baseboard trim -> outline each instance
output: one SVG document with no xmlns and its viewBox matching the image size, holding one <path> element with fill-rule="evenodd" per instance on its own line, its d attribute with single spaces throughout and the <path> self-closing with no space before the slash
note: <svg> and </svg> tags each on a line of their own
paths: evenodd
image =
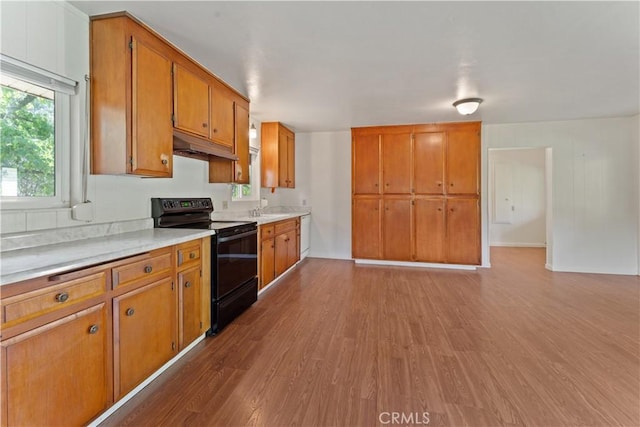
<svg viewBox="0 0 640 427">
<path fill-rule="evenodd" d="M 545 263 L 545 269 L 549 270 L 550 271 L 554 271 L 553 268 L 552 264 L 548 263 Z"/>
<path fill-rule="evenodd" d="M 492 242 L 491 241 L 490 246 L 503 247 L 527 247 L 542 248 L 546 247 L 546 243 L 536 243 L 514 242 Z"/>
<path fill-rule="evenodd" d="M 119 409 L 132 398 L 153 381 L 192 349 L 205 338 L 205 335 L 203 334 L 189 345 L 140 384 L 113 405 L 98 417 L 88 424 L 88 427 L 96 427 Z"/>
<path fill-rule="evenodd" d="M 471 265 L 448 264 L 417 262 L 396 261 L 382 260 L 358 259 L 354 259 L 356 264 L 371 265 L 398 266 L 408 267 L 429 268 L 449 269 L 466 270 L 472 271 L 477 269 L 479 266 Z"/>
</svg>

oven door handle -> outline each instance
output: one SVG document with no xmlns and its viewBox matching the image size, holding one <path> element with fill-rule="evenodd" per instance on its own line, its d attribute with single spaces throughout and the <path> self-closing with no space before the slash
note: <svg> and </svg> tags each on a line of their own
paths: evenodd
<svg viewBox="0 0 640 427">
<path fill-rule="evenodd" d="M 226 237 L 218 238 L 217 241 L 218 243 L 222 243 L 230 241 L 239 239 L 253 235 L 257 235 L 257 230 L 253 230 L 251 231 L 233 235 Z"/>
</svg>

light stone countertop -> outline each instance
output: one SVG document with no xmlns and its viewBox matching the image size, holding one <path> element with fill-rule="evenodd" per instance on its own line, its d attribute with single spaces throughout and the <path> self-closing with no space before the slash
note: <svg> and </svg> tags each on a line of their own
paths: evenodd
<svg viewBox="0 0 640 427">
<path fill-rule="evenodd" d="M 4 252 L 0 254 L 0 286 L 34 278 L 56 274 L 146 252 L 152 250 L 201 238 L 215 234 L 210 230 L 180 229 L 145 229 L 142 230 L 47 245 Z"/>
<path fill-rule="evenodd" d="M 259 225 L 262 225 L 274 222 L 295 218 L 311 214 L 311 211 L 286 212 L 276 213 L 261 213 L 261 215 L 256 217 L 252 217 L 247 214 L 246 211 L 236 212 L 231 211 L 227 212 L 214 212 L 211 216 L 212 221 L 228 221 L 232 220 L 243 221 L 250 221 L 255 222 Z"/>
</svg>

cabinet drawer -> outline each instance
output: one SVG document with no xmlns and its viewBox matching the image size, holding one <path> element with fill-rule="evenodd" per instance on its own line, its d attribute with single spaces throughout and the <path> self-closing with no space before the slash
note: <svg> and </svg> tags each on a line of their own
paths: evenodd
<svg viewBox="0 0 640 427">
<path fill-rule="evenodd" d="M 294 230 L 296 229 L 296 221 L 294 218 L 293 220 L 289 220 L 281 222 L 275 224 L 275 234 L 277 235 L 287 231 Z"/>
<path fill-rule="evenodd" d="M 185 244 L 178 245 L 177 254 L 177 265 L 179 269 L 192 265 L 199 263 L 201 258 L 201 243 L 199 239 L 198 241 L 183 243 Z"/>
<path fill-rule="evenodd" d="M 96 296 L 103 294 L 106 290 L 106 272 L 102 271 L 94 274 L 42 289 L 3 299 L 2 304 L 2 322 L 16 324 L 49 312 L 57 310 Z"/>
<path fill-rule="evenodd" d="M 261 229 L 261 240 L 267 240 L 271 238 L 275 235 L 275 226 L 273 225 L 262 225 L 260 229 Z"/>
<path fill-rule="evenodd" d="M 113 288 L 119 287 L 123 287 L 139 280 L 148 278 L 155 280 L 166 275 L 170 275 L 172 268 L 171 253 L 167 252 L 156 255 L 146 259 L 116 267 L 112 269 L 112 276 Z"/>
</svg>

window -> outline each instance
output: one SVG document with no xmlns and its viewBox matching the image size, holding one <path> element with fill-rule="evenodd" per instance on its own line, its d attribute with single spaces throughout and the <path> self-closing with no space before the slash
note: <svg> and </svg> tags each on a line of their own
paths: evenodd
<svg viewBox="0 0 640 427">
<path fill-rule="evenodd" d="M 260 199 L 260 183 L 259 179 L 260 173 L 260 163 L 258 159 L 257 152 L 252 152 L 250 155 L 250 166 L 249 168 L 250 184 L 232 184 L 231 189 L 231 197 L 232 201 L 256 201 Z"/>
<path fill-rule="evenodd" d="M 70 126 L 69 95 L 75 92 L 75 82 L 34 67 L 3 55 L 0 62 L 1 69 L 0 80 L 0 193 L 3 209 L 37 207 L 61 207 L 68 204 L 70 172 L 69 163 L 69 140 Z"/>
</svg>

